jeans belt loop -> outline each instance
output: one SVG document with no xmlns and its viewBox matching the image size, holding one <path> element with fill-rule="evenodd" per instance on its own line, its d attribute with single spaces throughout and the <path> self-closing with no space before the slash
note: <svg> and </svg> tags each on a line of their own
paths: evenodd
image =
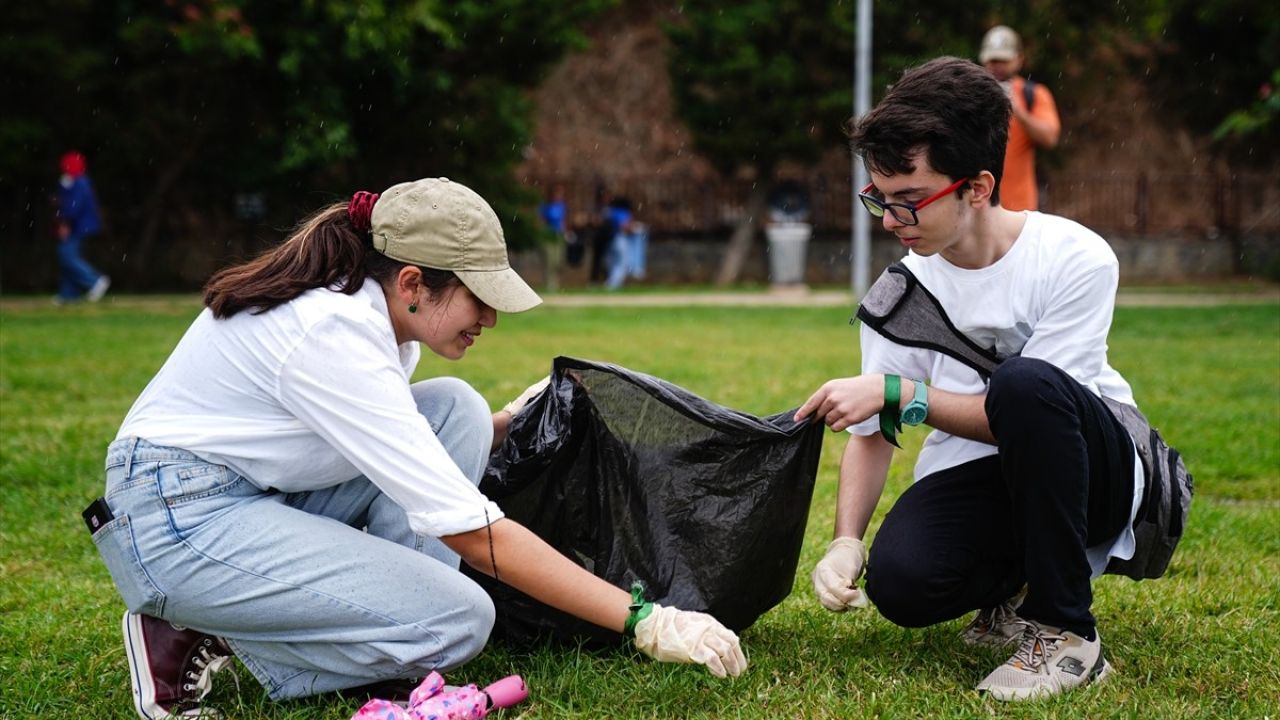
<svg viewBox="0 0 1280 720">
<path fill-rule="evenodd" d="M 131 477 L 133 461 L 139 439 L 138 437 L 132 437 L 128 439 L 127 451 L 124 464 L 124 469 L 123 480 L 126 481 Z"/>
</svg>

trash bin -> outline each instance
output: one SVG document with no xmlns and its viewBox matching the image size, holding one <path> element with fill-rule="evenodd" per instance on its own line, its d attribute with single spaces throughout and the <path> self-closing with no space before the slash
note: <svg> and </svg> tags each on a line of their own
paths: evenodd
<svg viewBox="0 0 1280 720">
<path fill-rule="evenodd" d="M 775 286 L 799 286 L 804 284 L 808 241 L 812 232 L 812 225 L 801 222 L 782 222 L 768 224 L 765 229 L 768 242 L 768 251 L 771 284 Z"/>
<path fill-rule="evenodd" d="M 803 288 L 804 284 L 808 241 L 813 228 L 808 224 L 810 203 L 809 194 L 802 184 L 793 180 L 784 180 L 773 186 L 768 197 L 769 212 L 765 232 L 767 237 L 771 285 L 776 289 Z"/>
</svg>

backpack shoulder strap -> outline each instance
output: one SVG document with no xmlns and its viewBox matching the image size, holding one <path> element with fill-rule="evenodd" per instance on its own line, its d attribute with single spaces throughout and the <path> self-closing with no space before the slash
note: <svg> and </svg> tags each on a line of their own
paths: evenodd
<svg viewBox="0 0 1280 720">
<path fill-rule="evenodd" d="M 1004 359 L 993 350 L 982 348 L 957 329 L 947 316 L 940 303 L 900 260 L 889 266 L 867 292 L 859 306 L 855 317 L 888 339 L 902 345 L 929 349 L 944 353 L 972 368 L 985 380 Z"/>
<path fill-rule="evenodd" d="M 1036 83 L 1030 79 L 1024 79 L 1023 94 L 1025 106 L 1029 113 L 1033 110 L 1035 103 L 1035 93 Z"/>
</svg>

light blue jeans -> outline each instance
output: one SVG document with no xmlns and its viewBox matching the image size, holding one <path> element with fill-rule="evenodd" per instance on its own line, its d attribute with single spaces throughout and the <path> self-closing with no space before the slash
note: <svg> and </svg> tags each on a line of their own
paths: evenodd
<svg viewBox="0 0 1280 720">
<path fill-rule="evenodd" d="M 78 233 L 74 233 L 58 243 L 57 252 L 59 267 L 59 285 L 58 298 L 69 301 L 80 298 L 96 283 L 101 276 L 82 256 L 81 249 L 86 236 Z"/>
<path fill-rule="evenodd" d="M 485 645 L 494 622 L 494 607 L 486 592 L 459 571 L 459 558 L 436 539 L 412 533 L 405 512 L 363 476 L 322 490 L 299 493 L 264 491 L 225 467 L 206 462 L 186 451 L 131 438 L 115 441 L 108 450 L 106 498 L 115 518 L 93 537 L 129 610 L 223 637 L 273 699 L 292 698 L 452 668 L 476 656 Z M 474 389 L 456 378 L 437 378 L 411 386 L 419 409 L 462 471 L 478 484 L 486 465 L 493 434 L 489 407 Z"/>
<path fill-rule="evenodd" d="M 629 232 L 618 231 L 613 240 L 609 257 L 609 271 L 605 286 L 613 291 L 622 287 L 626 279 L 631 278 L 643 279 L 646 271 L 646 259 L 648 240 L 648 232 L 644 228 Z"/>
</svg>

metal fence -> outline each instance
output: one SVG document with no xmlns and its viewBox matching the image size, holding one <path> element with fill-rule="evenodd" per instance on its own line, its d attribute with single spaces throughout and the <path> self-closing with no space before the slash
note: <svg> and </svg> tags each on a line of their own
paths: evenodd
<svg viewBox="0 0 1280 720">
<path fill-rule="evenodd" d="M 1074 219 L 1099 232 L 1120 232 L 1138 237 L 1177 235 L 1208 237 L 1280 236 L 1280 177 L 1263 174 L 1160 174 L 1140 173 L 1082 174 L 1052 173 L 1042 190 L 1042 209 Z M 564 187 L 573 225 L 590 224 L 605 192 L 629 198 L 639 219 L 648 224 L 654 234 L 712 234 L 724 232 L 740 219 L 753 185 L 748 181 L 703 180 L 662 176 L 616 177 L 606 181 L 586 176 L 528 176 L 522 182 L 542 192 L 557 184 Z M 797 179 L 810 194 L 810 221 L 818 231 L 848 231 L 851 224 L 852 194 L 849 177 L 816 174 Z"/>
</svg>

